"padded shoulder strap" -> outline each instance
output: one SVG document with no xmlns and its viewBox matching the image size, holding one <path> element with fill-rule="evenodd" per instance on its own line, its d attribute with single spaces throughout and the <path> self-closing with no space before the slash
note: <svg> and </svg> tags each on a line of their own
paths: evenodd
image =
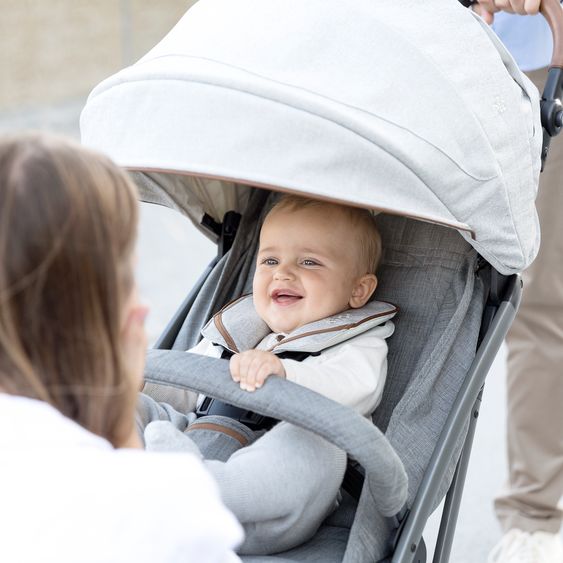
<svg viewBox="0 0 563 563">
<path fill-rule="evenodd" d="M 397 312 L 397 306 L 381 301 L 373 301 L 358 309 L 349 309 L 336 315 L 307 324 L 286 335 L 271 348 L 272 353 L 279 354 L 289 352 L 303 352 L 316 353 L 340 343 L 390 320 Z M 238 352 L 255 348 L 271 331 L 267 325 L 258 315 L 254 307 L 252 295 L 245 295 L 227 305 L 212 318 L 203 329 L 202 333 L 205 338 L 233 352 Z"/>
</svg>

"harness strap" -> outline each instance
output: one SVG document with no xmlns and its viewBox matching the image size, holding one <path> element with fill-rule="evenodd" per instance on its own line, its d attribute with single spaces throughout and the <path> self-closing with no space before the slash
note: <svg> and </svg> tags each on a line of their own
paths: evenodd
<svg viewBox="0 0 563 563">
<path fill-rule="evenodd" d="M 278 358 L 283 359 L 289 359 L 301 362 L 305 359 L 310 356 L 319 356 L 321 352 L 305 352 L 289 351 L 285 351 L 278 354 L 275 354 Z M 221 359 L 229 359 L 235 354 L 227 349 L 223 349 L 223 351 L 221 355 Z"/>
<path fill-rule="evenodd" d="M 280 420 L 270 417 L 264 416 L 249 410 L 209 397 L 205 398 L 195 412 L 196 416 L 199 418 L 212 415 L 224 416 L 238 421 L 254 431 L 271 429 Z M 284 352 L 277 355 L 283 359 L 292 359 L 298 361 L 302 361 L 309 356 L 318 356 L 320 352 L 313 353 L 305 352 Z M 230 359 L 234 354 L 230 350 L 224 349 L 220 359 Z M 204 425 L 197 425 L 194 429 L 200 428 Z M 216 428 L 215 430 L 224 431 Z"/>
<path fill-rule="evenodd" d="M 244 447 L 248 444 L 248 439 L 240 433 L 232 429 L 220 424 L 210 423 L 197 423 L 189 426 L 186 430 L 186 432 L 191 432 L 199 430 L 209 430 L 223 433 L 235 439 Z"/>
</svg>

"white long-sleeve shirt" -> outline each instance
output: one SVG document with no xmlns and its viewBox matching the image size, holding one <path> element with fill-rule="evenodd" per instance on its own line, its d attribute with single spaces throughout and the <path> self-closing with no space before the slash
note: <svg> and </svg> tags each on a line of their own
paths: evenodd
<svg viewBox="0 0 563 563">
<path fill-rule="evenodd" d="M 325 350 L 318 356 L 310 356 L 301 361 L 282 359 L 288 380 L 313 390 L 344 405 L 352 407 L 364 416 L 370 415 L 380 402 L 387 371 L 387 345 L 386 340 L 394 331 L 394 324 L 389 321 Z M 221 357 L 222 349 L 204 338 L 200 343 L 188 351 L 212 357 Z"/>
<path fill-rule="evenodd" d="M 0 476 L 2 484 L 0 495 L 0 561 L 8 563 L 175 563 L 190 561 L 201 563 L 232 563 L 240 560 L 233 551 L 242 539 L 242 529 L 230 512 L 222 505 L 216 484 L 198 459 L 191 454 L 149 453 L 139 450 L 116 450 L 105 440 L 87 431 L 44 402 L 0 393 Z"/>
</svg>

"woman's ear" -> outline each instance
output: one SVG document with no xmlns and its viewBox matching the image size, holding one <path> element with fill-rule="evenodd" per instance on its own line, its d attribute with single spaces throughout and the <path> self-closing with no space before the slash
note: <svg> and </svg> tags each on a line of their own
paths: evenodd
<svg viewBox="0 0 563 563">
<path fill-rule="evenodd" d="M 377 287 L 377 277 L 373 274 L 365 274 L 357 280 L 352 292 L 349 304 L 351 308 L 359 308 L 365 305 Z"/>
</svg>

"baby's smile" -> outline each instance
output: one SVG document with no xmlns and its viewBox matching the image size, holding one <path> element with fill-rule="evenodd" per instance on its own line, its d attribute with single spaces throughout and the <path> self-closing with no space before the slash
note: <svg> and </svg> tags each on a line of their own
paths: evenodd
<svg viewBox="0 0 563 563">
<path fill-rule="evenodd" d="M 377 282 L 374 274 L 358 274 L 365 267 L 360 265 L 362 253 L 355 249 L 360 243 L 359 227 L 346 210 L 331 204 L 275 209 L 268 214 L 262 226 L 253 282 L 253 298 L 256 311 L 272 332 L 289 334 L 298 328 L 352 308 L 363 306 L 375 288 Z M 368 225 L 378 236 L 370 213 L 366 212 Z"/>
<path fill-rule="evenodd" d="M 282 306 L 289 306 L 294 304 L 300 301 L 304 297 L 296 291 L 289 289 L 281 288 L 279 289 L 274 289 L 271 293 L 271 298 L 273 302 L 277 305 Z"/>
</svg>

